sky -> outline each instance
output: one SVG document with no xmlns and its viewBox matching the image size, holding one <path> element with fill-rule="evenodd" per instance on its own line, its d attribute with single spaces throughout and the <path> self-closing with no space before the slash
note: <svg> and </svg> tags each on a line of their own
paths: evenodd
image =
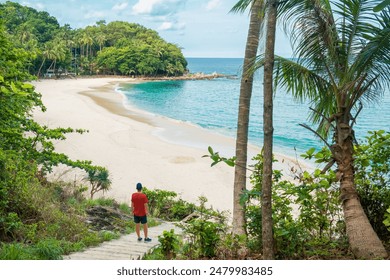
<svg viewBox="0 0 390 280">
<path fill-rule="evenodd" d="M 238 0 L 106 0 L 63 0 L 59 1 L 47 0 L 15 0 L 13 1 L 40 11 L 46 11 L 57 19 L 61 25 L 68 24 L 73 28 L 81 28 L 94 24 L 100 20 L 104 20 L 108 23 L 112 21 L 126 21 L 140 24 L 146 27 L 157 31 L 162 38 L 181 47 L 185 57 L 244 57 L 246 41 L 249 23 L 249 11 L 239 14 L 230 13 L 231 9 Z M 291 55 L 290 43 L 281 30 L 277 30 L 276 53 L 283 56 Z M 7 0 L 0 0 L 4 4 Z"/>
</svg>

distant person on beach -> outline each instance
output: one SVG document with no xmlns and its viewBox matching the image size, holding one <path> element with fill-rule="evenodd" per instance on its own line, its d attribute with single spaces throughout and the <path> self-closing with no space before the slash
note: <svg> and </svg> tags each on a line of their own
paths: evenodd
<svg viewBox="0 0 390 280">
<path fill-rule="evenodd" d="M 144 237 L 145 237 L 144 241 L 146 242 L 150 242 L 151 240 L 148 236 L 148 226 L 147 222 L 148 206 L 148 200 L 147 196 L 143 193 L 142 192 L 142 184 L 138 182 L 136 186 L 137 192 L 132 194 L 131 203 L 132 210 L 134 215 L 134 221 L 136 225 L 135 229 L 138 237 L 138 241 L 142 241 L 142 239 L 140 235 L 140 224 L 143 224 Z"/>
</svg>

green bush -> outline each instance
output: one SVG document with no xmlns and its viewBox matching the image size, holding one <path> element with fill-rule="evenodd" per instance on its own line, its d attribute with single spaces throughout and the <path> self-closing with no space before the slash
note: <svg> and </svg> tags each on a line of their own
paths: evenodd
<svg viewBox="0 0 390 280">
<path fill-rule="evenodd" d="M 0 248 L 0 260 L 29 260 L 34 259 L 30 248 L 20 243 L 3 243 Z"/>
<path fill-rule="evenodd" d="M 149 211 L 152 216 L 159 217 L 166 216 L 167 212 L 169 209 L 173 201 L 177 196 L 176 192 L 171 191 L 159 190 L 161 189 L 150 190 L 145 187 L 143 188 L 143 192 L 148 198 L 148 203 Z"/>
<path fill-rule="evenodd" d="M 37 259 L 44 260 L 58 260 L 62 259 L 62 254 L 63 256 L 64 251 L 62 247 L 62 243 L 60 240 L 52 239 L 45 239 L 47 240 L 42 240 L 37 243 L 33 248 L 33 251 L 37 258 Z"/>
<path fill-rule="evenodd" d="M 63 247 L 62 241 L 57 240 L 53 239 L 40 240 L 37 244 L 30 245 L 26 245 L 21 243 L 10 243 L 6 244 L 4 243 L 0 249 L 0 259 L 3 260 L 61 260 L 64 252 Z"/>
<path fill-rule="evenodd" d="M 120 236 L 120 234 L 109 231 L 102 231 L 104 232 L 99 232 L 99 235 L 103 242 L 104 241 L 109 241 L 114 239 L 118 239 Z"/>
<path fill-rule="evenodd" d="M 192 203 L 187 202 L 178 197 L 177 193 L 172 191 L 160 190 L 161 189 L 150 190 L 146 188 L 143 188 L 143 192 L 147 195 L 149 201 L 148 205 L 149 207 L 149 211 L 152 216 L 156 217 L 170 221 L 177 221 L 181 220 L 196 211 L 197 207 Z"/>
<path fill-rule="evenodd" d="M 285 259 L 293 258 L 294 259 L 304 258 L 307 251 L 313 249 L 307 244 L 322 244 L 327 243 L 339 238 L 345 234 L 339 224 L 343 223 L 342 218 L 341 209 L 338 200 L 339 193 L 334 183 L 335 177 L 334 172 L 329 172 L 323 175 L 320 170 L 315 170 L 312 175 L 305 171 L 301 174 L 295 174 L 299 179 L 299 184 L 296 185 L 289 181 L 281 180 L 283 175 L 281 171 L 273 170 L 272 202 L 273 214 L 273 226 L 275 245 L 275 250 L 278 258 Z M 253 189 L 244 193 L 243 200 L 246 204 L 247 231 L 249 236 L 249 243 L 252 249 L 261 250 L 261 208 L 260 204 L 261 196 L 262 172 L 263 159 L 260 154 L 253 159 L 258 162 L 253 166 L 254 171 L 251 177 Z M 327 154 L 316 155 L 313 150 L 308 150 L 309 156 L 324 157 Z"/>
<path fill-rule="evenodd" d="M 211 213 L 215 213 L 204 207 L 208 199 L 204 197 L 199 197 L 200 205 L 198 208 L 199 212 L 199 217 L 191 220 L 182 226 L 184 234 L 187 240 L 187 256 L 192 259 L 203 258 L 211 258 L 215 257 L 217 248 L 220 240 L 220 236 L 227 230 L 226 225 L 223 221 L 211 221 L 214 219 L 219 219 Z"/>
<path fill-rule="evenodd" d="M 118 204 L 114 199 L 110 198 L 99 198 L 95 199 L 86 199 L 84 202 L 85 208 L 90 208 L 94 206 L 105 206 L 114 207 L 118 206 Z"/>
<path fill-rule="evenodd" d="M 387 228 L 390 233 L 390 206 L 387 210 L 386 215 L 385 213 L 385 218 L 383 222 L 384 224 Z"/>
<path fill-rule="evenodd" d="M 120 211 L 124 213 L 129 214 L 129 215 L 132 214 L 131 207 L 126 203 L 121 203 L 119 206 Z"/>
<path fill-rule="evenodd" d="M 175 234 L 173 229 L 169 230 L 171 231 L 164 231 L 162 235 L 158 237 L 158 241 L 160 242 L 160 249 L 161 253 L 165 256 L 166 259 L 171 259 L 175 257 L 179 249 L 180 241 L 177 235 Z"/>
<path fill-rule="evenodd" d="M 216 258 L 224 260 L 231 260 L 235 259 L 240 260 L 246 259 L 249 253 L 247 239 L 245 235 L 240 235 L 229 233 L 222 234 L 220 241 L 216 249 Z"/>
</svg>

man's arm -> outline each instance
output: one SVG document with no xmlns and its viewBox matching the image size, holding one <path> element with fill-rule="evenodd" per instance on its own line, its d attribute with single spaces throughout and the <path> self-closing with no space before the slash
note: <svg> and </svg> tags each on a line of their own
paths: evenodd
<svg viewBox="0 0 390 280">
<path fill-rule="evenodd" d="M 146 215 L 147 215 L 149 211 L 148 208 L 148 204 L 146 203 L 144 204 L 145 210 Z"/>
</svg>

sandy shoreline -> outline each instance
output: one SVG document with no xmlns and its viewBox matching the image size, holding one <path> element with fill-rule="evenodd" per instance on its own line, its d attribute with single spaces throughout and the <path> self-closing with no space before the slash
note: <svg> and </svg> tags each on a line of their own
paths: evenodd
<svg viewBox="0 0 390 280">
<path fill-rule="evenodd" d="M 201 157 L 207 153 L 207 147 L 211 146 L 225 156 L 233 156 L 235 144 L 234 139 L 213 133 L 204 129 L 188 124 L 153 115 L 123 104 L 123 96 L 114 90 L 121 83 L 133 83 L 138 81 L 131 79 L 109 78 L 92 79 L 60 80 L 46 80 L 34 82 L 37 92 L 42 93 L 42 100 L 47 109 L 46 113 L 37 112 L 33 115 L 37 121 L 52 128 L 57 127 L 85 128 L 90 132 L 82 135 L 76 134 L 68 135 L 67 140 L 56 143 L 57 151 L 65 153 L 75 160 L 92 160 L 94 164 L 104 166 L 110 171 L 112 182 L 112 189 L 103 196 L 116 198 L 119 202 L 128 202 L 137 182 L 141 182 L 150 189 L 162 189 L 175 191 L 184 199 L 195 203 L 200 195 L 206 196 L 209 202 L 215 209 L 232 211 L 233 203 L 233 189 L 234 169 L 223 164 L 210 168 L 211 160 Z M 291 165 L 286 158 L 285 163 L 279 163 L 276 168 L 289 169 Z M 255 147 L 251 147 L 250 155 L 254 155 L 260 150 Z M 60 176 L 64 170 L 57 170 L 55 176 Z M 74 174 L 65 174 L 70 178 L 74 178 Z M 77 176 L 77 180 L 82 180 L 81 176 Z"/>
</svg>

